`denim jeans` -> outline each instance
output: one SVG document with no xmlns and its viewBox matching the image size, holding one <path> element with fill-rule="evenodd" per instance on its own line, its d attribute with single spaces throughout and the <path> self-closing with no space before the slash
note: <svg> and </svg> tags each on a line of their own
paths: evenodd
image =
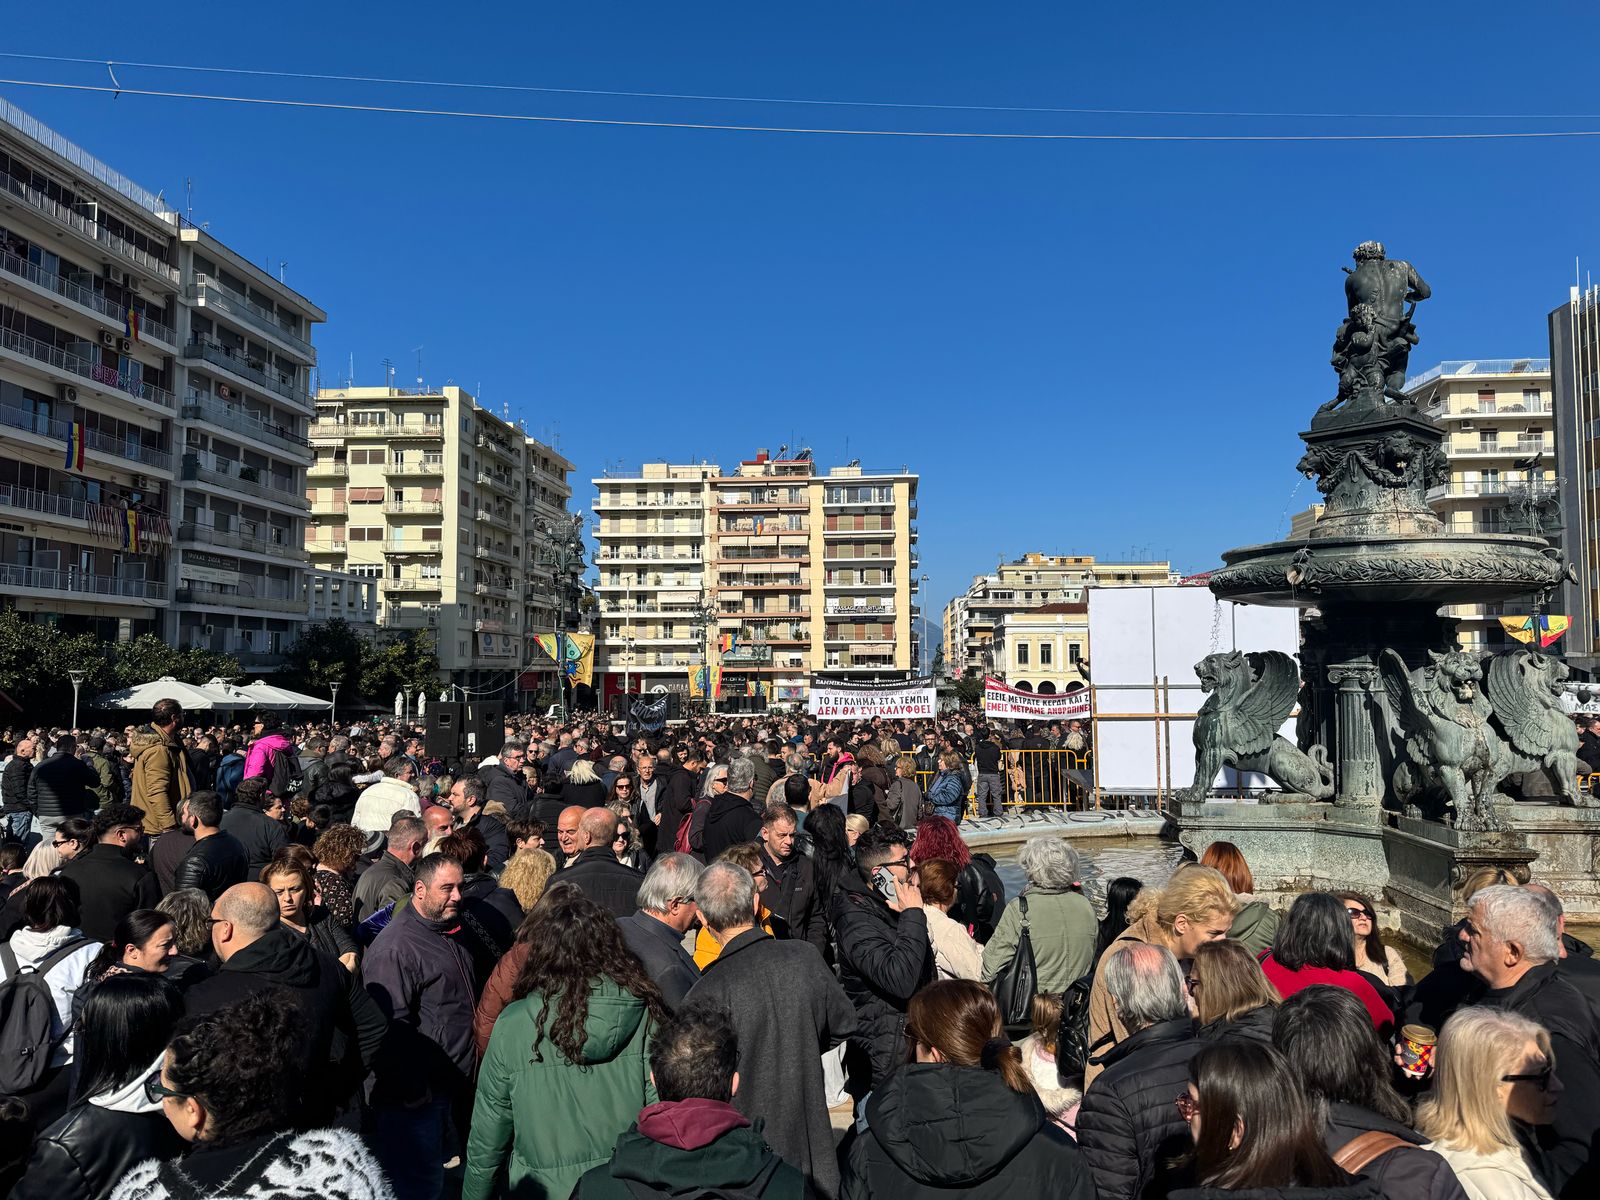
<svg viewBox="0 0 1600 1200">
<path fill-rule="evenodd" d="M 392 1185 L 396 1200 L 438 1200 L 443 1187 L 447 1135 L 449 1130 L 451 1105 L 449 1099 L 436 1097 L 415 1108 L 375 1107 L 370 1111 L 371 1129 L 370 1146 Z"/>
</svg>

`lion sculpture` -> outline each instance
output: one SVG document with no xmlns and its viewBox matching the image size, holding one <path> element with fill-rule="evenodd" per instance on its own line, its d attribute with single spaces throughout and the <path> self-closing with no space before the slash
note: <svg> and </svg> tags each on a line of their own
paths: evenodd
<svg viewBox="0 0 1600 1200">
<path fill-rule="evenodd" d="M 1190 801 L 1203 801 L 1222 767 L 1265 774 L 1286 790 L 1320 801 L 1331 799 L 1334 792 L 1333 769 L 1322 746 L 1315 746 L 1305 753 L 1277 732 L 1294 710 L 1300 688 L 1299 670 L 1293 657 L 1281 651 L 1251 652 L 1234 651 L 1209 655 L 1195 667 L 1202 689 L 1209 693 L 1197 715 L 1193 733 L 1196 756 L 1194 783 L 1183 795 Z"/>
<path fill-rule="evenodd" d="M 1501 739 L 1500 776 L 1543 772 L 1559 794 L 1576 806 L 1591 806 L 1598 801 L 1579 787 L 1578 733 L 1561 705 L 1562 686 L 1570 674 L 1566 665 L 1554 657 L 1526 649 L 1516 649 L 1489 657 L 1485 674 L 1485 690 L 1492 709 L 1492 727 Z"/>
<path fill-rule="evenodd" d="M 1483 689 L 1483 671 L 1478 661 L 1464 651 L 1429 652 L 1429 662 L 1413 672 L 1393 649 L 1384 648 L 1379 657 L 1379 669 L 1398 724 L 1402 751 L 1391 780 L 1395 794 L 1412 815 L 1423 815 L 1421 803 L 1430 793 L 1443 792 L 1445 805 L 1454 812 L 1454 827 L 1467 831 L 1493 830 L 1501 827 L 1490 796 L 1504 775 L 1502 741 L 1490 726 L 1491 704 Z"/>
</svg>

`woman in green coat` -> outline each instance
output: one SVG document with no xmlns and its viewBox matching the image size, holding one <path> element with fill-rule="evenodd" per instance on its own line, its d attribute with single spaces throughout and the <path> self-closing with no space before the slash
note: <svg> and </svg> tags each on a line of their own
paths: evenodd
<svg viewBox="0 0 1600 1200">
<path fill-rule="evenodd" d="M 654 1029 L 667 1014 L 660 993 L 626 944 L 615 920 L 574 886 L 558 884 L 550 887 L 529 915 L 525 927 L 530 935 L 526 962 L 513 988 L 514 1001 L 496 1019 L 480 1070 L 466 1158 L 463 1200 L 489 1200 L 504 1169 L 504 1194 L 514 1200 L 566 1200 L 585 1171 L 608 1161 L 619 1133 L 629 1128 L 641 1109 L 657 1099 L 649 1074 L 648 1048 Z"/>
</svg>

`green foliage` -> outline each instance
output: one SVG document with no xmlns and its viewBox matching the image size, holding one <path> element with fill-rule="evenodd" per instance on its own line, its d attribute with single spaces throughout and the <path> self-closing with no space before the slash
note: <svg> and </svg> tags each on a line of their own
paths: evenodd
<svg viewBox="0 0 1600 1200">
<path fill-rule="evenodd" d="M 360 695 L 372 703 L 383 704 L 392 699 L 396 692 L 407 689 L 427 691 L 432 699 L 439 691 L 439 666 L 434 638 L 420 631 L 409 631 L 380 642 L 368 644 L 360 678 Z"/>
<path fill-rule="evenodd" d="M 319 696 L 329 695 L 332 682 L 341 684 L 340 704 L 366 702 L 387 707 L 395 693 L 406 688 L 429 691 L 430 696 L 437 696 L 439 667 L 434 639 L 416 630 L 373 642 L 346 621 L 339 619 L 304 626 L 296 642 L 286 651 L 286 663 L 281 678 L 284 686 Z"/>
<path fill-rule="evenodd" d="M 954 693 L 962 705 L 979 705 L 983 703 L 985 687 L 983 679 L 975 673 L 970 673 L 954 683 Z"/>
</svg>

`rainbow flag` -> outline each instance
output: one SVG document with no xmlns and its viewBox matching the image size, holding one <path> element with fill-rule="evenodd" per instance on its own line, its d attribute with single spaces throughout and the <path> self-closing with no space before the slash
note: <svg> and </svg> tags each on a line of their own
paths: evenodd
<svg viewBox="0 0 1600 1200">
<path fill-rule="evenodd" d="M 139 314 L 130 307 L 125 309 L 125 319 L 124 328 L 126 336 L 133 341 L 139 341 Z"/>
<path fill-rule="evenodd" d="M 1547 648 L 1559 640 L 1570 629 L 1571 617 L 1563 615 L 1518 616 L 1500 617 L 1499 621 L 1507 634 L 1519 642 L 1532 645 L 1536 640 L 1540 648 Z"/>
<path fill-rule="evenodd" d="M 84 468 L 84 457 L 86 446 L 86 428 L 82 422 L 71 422 L 66 441 L 66 452 L 64 466 L 66 470 L 82 472 Z"/>
</svg>

